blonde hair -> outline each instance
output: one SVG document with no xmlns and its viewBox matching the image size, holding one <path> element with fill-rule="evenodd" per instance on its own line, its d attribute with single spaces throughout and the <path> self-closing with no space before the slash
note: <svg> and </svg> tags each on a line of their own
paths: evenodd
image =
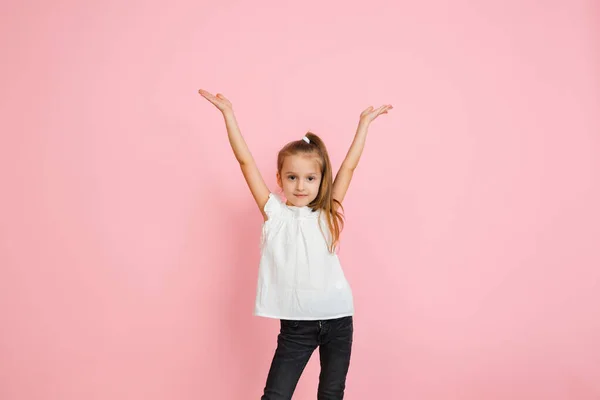
<svg viewBox="0 0 600 400">
<path fill-rule="evenodd" d="M 304 136 L 311 142 L 308 142 L 302 139 L 288 143 L 279 151 L 277 161 L 277 173 L 281 174 L 284 161 L 287 156 L 299 154 L 316 154 L 321 168 L 321 180 L 318 195 L 308 206 L 314 210 L 312 211 L 324 210 L 328 227 L 331 234 L 331 238 L 328 244 L 328 248 L 331 253 L 334 253 L 339 243 L 340 235 L 344 225 L 344 217 L 343 213 L 338 211 L 339 209 L 343 210 L 341 203 L 332 197 L 333 183 L 333 176 L 331 162 L 324 142 L 315 133 L 309 132 Z"/>
</svg>

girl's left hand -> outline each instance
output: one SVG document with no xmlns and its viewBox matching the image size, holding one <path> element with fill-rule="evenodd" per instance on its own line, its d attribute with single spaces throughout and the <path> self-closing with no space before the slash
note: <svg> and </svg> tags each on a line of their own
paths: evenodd
<svg viewBox="0 0 600 400">
<path fill-rule="evenodd" d="M 384 105 L 376 109 L 371 106 L 366 109 L 361 113 L 360 118 L 360 122 L 363 123 L 369 124 L 377 117 L 382 114 L 387 114 L 388 110 L 393 109 L 392 105 Z"/>
</svg>

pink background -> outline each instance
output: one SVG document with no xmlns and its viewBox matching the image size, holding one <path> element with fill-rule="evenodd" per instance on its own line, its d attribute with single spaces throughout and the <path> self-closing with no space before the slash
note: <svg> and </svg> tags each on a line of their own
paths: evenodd
<svg viewBox="0 0 600 400">
<path fill-rule="evenodd" d="M 0 398 L 4 400 L 139 399 L 259 399 L 275 345 L 278 321 L 252 317 L 261 219 L 227 142 L 223 121 L 216 109 L 197 94 L 197 88 L 223 93 L 233 101 L 242 130 L 270 188 L 274 191 L 276 150 L 311 129 L 325 139 L 336 167 L 351 143 L 360 111 L 369 105 L 394 104 L 394 110 L 373 123 L 367 145 L 345 203 L 348 221 L 339 255 L 356 295 L 355 342 L 346 399 L 537 399 L 600 400 L 600 6 L 592 0 L 553 1 L 295 2 L 171 1 L 167 2 L 73 1 L 12 1 L 1 3 L 2 75 L 0 165 Z M 315 399 L 319 360 L 315 354 L 300 382 L 294 399 Z"/>
</svg>

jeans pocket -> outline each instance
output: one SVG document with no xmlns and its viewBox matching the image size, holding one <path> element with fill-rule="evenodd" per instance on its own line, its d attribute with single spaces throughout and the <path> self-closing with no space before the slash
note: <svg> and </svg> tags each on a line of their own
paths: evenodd
<svg viewBox="0 0 600 400">
<path fill-rule="evenodd" d="M 343 332 L 347 332 L 351 334 L 353 333 L 353 319 L 352 315 L 347 317 L 339 318 L 337 326 L 338 331 Z"/>
<path fill-rule="evenodd" d="M 291 329 L 297 328 L 299 326 L 300 322 L 301 321 L 295 320 L 280 319 L 282 330 L 286 328 Z"/>
</svg>

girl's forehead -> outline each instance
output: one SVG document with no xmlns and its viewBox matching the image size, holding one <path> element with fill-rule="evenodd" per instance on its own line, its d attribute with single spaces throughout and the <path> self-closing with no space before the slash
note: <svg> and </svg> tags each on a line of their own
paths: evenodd
<svg viewBox="0 0 600 400">
<path fill-rule="evenodd" d="M 282 172 L 310 173 L 320 173 L 320 166 L 319 161 L 317 156 L 311 155 L 292 155 L 285 157 L 282 168 Z"/>
</svg>

